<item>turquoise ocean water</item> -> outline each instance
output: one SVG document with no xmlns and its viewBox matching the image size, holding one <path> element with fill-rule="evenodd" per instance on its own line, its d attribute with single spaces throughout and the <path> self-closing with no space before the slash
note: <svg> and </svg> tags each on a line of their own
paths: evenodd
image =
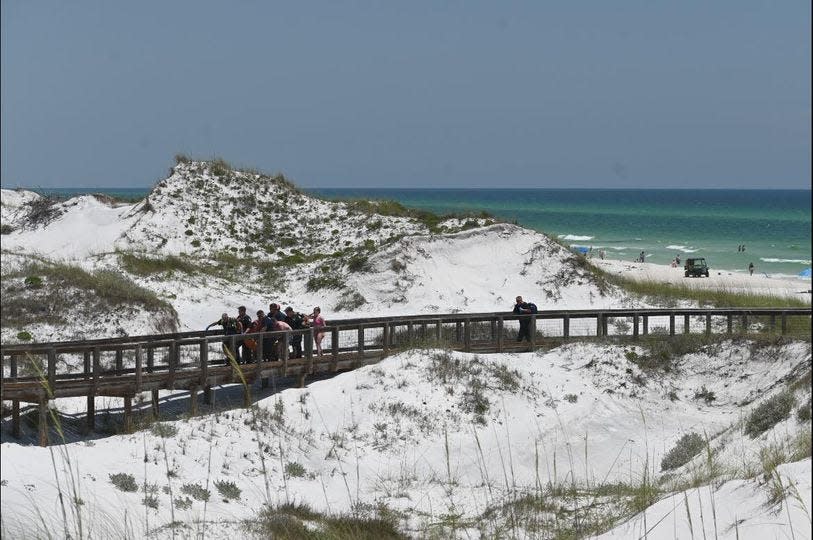
<svg viewBox="0 0 813 540">
<path fill-rule="evenodd" d="M 513 189 L 382 189 L 322 188 L 306 190 L 328 198 L 356 199 L 361 198 L 394 199 L 407 206 L 444 213 L 485 211 L 497 217 L 557 236 L 568 244 L 604 249 L 608 258 L 631 260 L 644 250 L 650 263 L 668 264 L 678 253 L 684 259 L 689 256 L 703 256 L 712 268 L 745 272 L 752 261 L 759 274 L 794 276 L 811 265 L 811 190 L 677 190 Z M 100 192 L 121 197 L 143 197 L 147 189 L 95 189 L 48 190 L 52 194 L 71 196 L 81 193 Z M 746 251 L 740 253 L 737 248 L 743 243 Z"/>
</svg>

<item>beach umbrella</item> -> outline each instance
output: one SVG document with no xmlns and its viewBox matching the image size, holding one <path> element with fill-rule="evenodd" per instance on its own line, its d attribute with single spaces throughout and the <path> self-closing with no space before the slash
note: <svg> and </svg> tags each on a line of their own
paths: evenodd
<svg viewBox="0 0 813 540">
<path fill-rule="evenodd" d="M 580 253 L 582 254 L 586 254 L 588 253 L 588 249 L 587 247 L 579 246 L 574 246 L 575 250 Z"/>
<path fill-rule="evenodd" d="M 805 269 L 798 274 L 801 277 L 811 277 L 811 268 L 809 267 Z"/>
</svg>

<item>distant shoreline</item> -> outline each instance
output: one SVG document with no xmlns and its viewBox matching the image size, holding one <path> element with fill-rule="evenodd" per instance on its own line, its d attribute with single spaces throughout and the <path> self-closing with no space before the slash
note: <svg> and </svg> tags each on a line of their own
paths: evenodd
<svg viewBox="0 0 813 540">
<path fill-rule="evenodd" d="M 303 188 L 304 192 L 328 199 L 392 199 L 406 206 L 439 214 L 484 211 L 502 220 L 544 233 L 572 246 L 593 247 L 594 257 L 603 249 L 608 260 L 633 261 L 644 250 L 647 263 L 668 265 L 674 257 L 704 256 L 711 267 L 741 273 L 752 263 L 756 266 L 756 273 L 794 277 L 811 265 L 811 221 L 810 190 L 794 189 L 765 190 L 695 189 L 541 189 L 371 188 Z M 59 197 L 75 197 L 83 194 L 100 193 L 128 202 L 136 202 L 148 194 L 152 188 L 34 188 L 34 192 Z M 743 243 L 747 246 L 745 253 L 738 250 Z"/>
</svg>

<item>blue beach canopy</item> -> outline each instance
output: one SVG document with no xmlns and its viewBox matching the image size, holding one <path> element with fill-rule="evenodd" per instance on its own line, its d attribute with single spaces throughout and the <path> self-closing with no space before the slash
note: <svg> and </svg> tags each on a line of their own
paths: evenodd
<svg viewBox="0 0 813 540">
<path fill-rule="evenodd" d="M 798 274 L 801 277 L 811 277 L 811 268 L 809 267 L 805 269 Z"/>
<path fill-rule="evenodd" d="M 587 254 L 589 250 L 587 247 L 579 246 L 573 246 L 573 248 L 577 251 L 582 254 Z"/>
</svg>

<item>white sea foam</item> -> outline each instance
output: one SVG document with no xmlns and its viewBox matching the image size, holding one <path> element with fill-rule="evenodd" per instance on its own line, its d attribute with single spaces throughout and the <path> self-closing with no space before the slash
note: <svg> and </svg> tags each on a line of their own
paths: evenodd
<svg viewBox="0 0 813 540">
<path fill-rule="evenodd" d="M 699 251 L 699 249 L 681 245 L 669 245 L 664 248 L 666 249 L 675 250 L 676 250 L 687 253 L 693 253 Z"/>
<path fill-rule="evenodd" d="M 595 237 L 593 236 L 575 235 L 568 234 L 566 235 L 559 235 L 558 237 L 564 240 L 577 241 L 584 241 L 591 240 Z"/>
<path fill-rule="evenodd" d="M 795 259 L 770 258 L 760 258 L 760 260 L 764 262 L 779 263 L 795 263 L 807 265 L 811 265 L 811 260 Z"/>
</svg>

